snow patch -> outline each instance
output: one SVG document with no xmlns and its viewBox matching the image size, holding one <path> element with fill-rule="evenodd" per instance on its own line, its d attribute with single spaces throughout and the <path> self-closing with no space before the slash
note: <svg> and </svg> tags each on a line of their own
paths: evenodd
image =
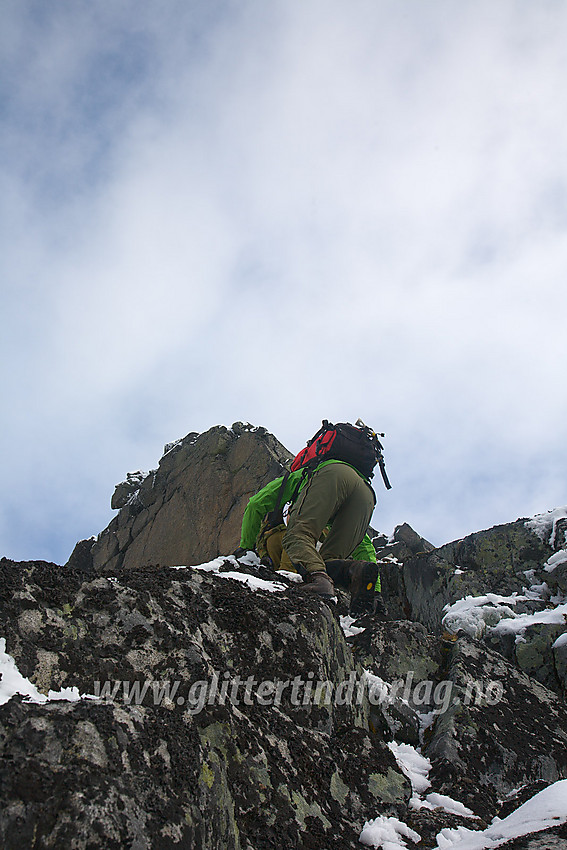
<svg viewBox="0 0 567 850">
<path fill-rule="evenodd" d="M 516 616 L 510 605 L 514 605 L 519 601 L 526 601 L 528 597 L 515 594 L 506 597 L 491 593 L 483 596 L 474 597 L 469 595 L 452 604 L 448 604 L 444 608 L 443 626 L 449 633 L 456 633 L 461 629 L 474 639 L 482 636 L 488 627 L 494 627 L 504 618 L 512 618 Z"/>
<path fill-rule="evenodd" d="M 402 771 L 407 777 L 411 783 L 414 796 L 423 794 L 431 784 L 428 777 L 429 772 L 432 766 L 431 761 L 416 750 L 412 745 L 406 744 L 399 744 L 395 742 L 391 742 L 387 744 L 396 759 L 398 765 Z"/>
<path fill-rule="evenodd" d="M 531 614 L 516 614 L 513 618 L 500 621 L 492 630 L 494 633 L 501 634 L 505 632 L 511 632 L 520 635 L 530 626 L 537 624 L 556 624 L 563 625 L 567 616 L 567 604 L 560 604 L 553 608 Z"/>
<path fill-rule="evenodd" d="M 448 796 L 432 792 L 425 794 L 431 784 L 429 780 L 429 772 L 432 766 L 430 761 L 411 745 L 392 742 L 387 744 L 395 757 L 399 767 L 411 782 L 413 794 L 409 804 L 411 808 L 418 810 L 423 808 L 431 810 L 438 808 L 450 813 L 473 818 L 477 817 L 473 812 L 461 803 Z"/>
<path fill-rule="evenodd" d="M 47 696 L 39 691 L 36 686 L 21 674 L 13 657 L 6 653 L 6 638 L 0 638 L 0 705 L 7 703 L 12 697 L 18 694 L 26 698 L 26 701 L 41 704 L 52 701 L 77 701 L 84 698 L 95 699 L 90 695 L 81 695 L 77 687 L 68 687 L 57 691 L 49 690 Z"/>
<path fill-rule="evenodd" d="M 376 848 L 382 848 L 382 850 L 405 850 L 408 846 L 404 840 L 409 839 L 415 844 L 421 841 L 421 836 L 401 821 L 394 817 L 388 817 L 380 816 L 372 821 L 366 822 L 359 839 L 362 844 Z"/>
<path fill-rule="evenodd" d="M 374 699 L 378 700 L 380 705 L 384 704 L 389 705 L 394 701 L 390 693 L 391 689 L 391 685 L 379 677 L 366 670 L 364 672 L 364 677 L 368 687 L 369 693 L 371 690 Z"/>
<path fill-rule="evenodd" d="M 488 632 L 497 634 L 514 633 L 518 640 L 528 627 L 538 624 L 564 624 L 567 613 L 567 603 L 560 599 L 553 600 L 555 607 L 532 613 L 518 614 L 511 607 L 519 602 L 542 598 L 536 591 L 544 594 L 550 590 L 545 583 L 531 588 L 526 595 L 513 594 L 507 597 L 492 594 L 476 597 L 468 596 L 444 608 L 445 614 L 442 621 L 445 629 L 453 634 L 461 630 L 476 639 Z"/>
<path fill-rule="evenodd" d="M 567 822 L 567 780 L 561 780 L 544 789 L 502 820 L 496 818 L 486 830 L 474 831 L 464 827 L 442 829 L 437 836 L 437 844 L 435 850 L 487 850 L 498 847 L 506 842 L 519 837 L 560 825 Z"/>
<path fill-rule="evenodd" d="M 226 566 L 227 562 L 239 567 L 239 561 L 233 556 L 218 557 L 212 561 L 199 565 L 188 567 L 183 565 L 172 567 L 172 569 L 190 569 L 214 573 L 222 578 L 232 578 L 245 584 L 253 590 L 266 590 L 272 592 L 280 592 L 286 590 L 287 586 L 281 582 L 264 580 L 239 571 L 221 571 L 221 568 Z M 252 565 L 259 565 L 261 561 L 251 552 L 241 559 L 241 563 Z"/>
<path fill-rule="evenodd" d="M 351 625 L 357 620 L 349 615 L 347 616 L 340 615 L 340 624 L 343 631 L 346 637 L 350 637 L 362 633 L 366 629 L 363 627 L 358 627 Z"/>
<path fill-rule="evenodd" d="M 548 572 L 552 572 L 557 566 L 563 563 L 567 562 L 567 549 L 563 549 L 558 551 L 548 559 L 544 566 L 544 570 Z"/>
<path fill-rule="evenodd" d="M 463 804 L 446 795 L 435 793 L 429 793 L 424 799 L 418 807 L 419 808 L 433 809 L 440 808 L 449 813 L 462 816 L 462 817 L 475 818 L 479 817 L 467 807 Z"/>
</svg>

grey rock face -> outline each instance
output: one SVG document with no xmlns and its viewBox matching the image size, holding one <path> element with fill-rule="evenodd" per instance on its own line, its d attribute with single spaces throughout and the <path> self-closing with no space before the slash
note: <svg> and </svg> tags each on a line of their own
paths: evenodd
<svg viewBox="0 0 567 850">
<path fill-rule="evenodd" d="M 545 686 L 565 695 L 567 686 L 565 655 L 567 651 L 563 646 L 554 647 L 555 641 L 566 631 L 566 624 L 555 616 L 554 621 L 529 624 L 516 634 L 498 625 L 502 617 L 545 612 L 565 602 L 564 572 L 567 568 L 565 545 L 565 519 L 552 520 L 553 511 L 546 526 L 546 514 L 535 522 L 522 520 L 489 529 L 434 549 L 407 526 L 397 527 L 394 538 L 377 549 L 381 562 L 382 584 L 393 617 L 416 620 L 424 625 L 429 632 L 440 633 L 445 629 L 456 632 L 462 627 L 474 637 L 482 638 L 490 648 L 498 652 Z M 444 617 L 446 607 L 466 597 L 481 597 L 494 594 L 494 603 L 487 603 L 478 631 L 470 624 L 459 625 L 459 616 Z M 499 603 L 495 597 L 504 597 L 510 601 Z"/>
<path fill-rule="evenodd" d="M 270 480 L 280 475 L 291 454 L 266 430 L 235 423 L 231 430 L 219 425 L 200 435 L 192 433 L 180 441 L 168 445 L 157 469 L 144 477 L 142 473 L 133 473 L 116 488 L 112 504 L 121 510 L 92 546 L 93 571 L 109 574 L 121 567 L 136 567 L 154 564 L 174 566 L 199 564 L 235 549 L 239 543 L 242 516 L 249 497 Z"/>
<path fill-rule="evenodd" d="M 349 640 L 356 659 L 391 687 L 381 709 L 397 741 L 415 745 L 415 728 L 422 728 L 418 742 L 432 763 L 430 792 L 446 795 L 461 802 L 487 822 L 496 815 L 503 817 L 535 793 L 547 784 L 567 776 L 567 708 L 559 697 L 479 642 L 463 636 L 455 640 L 430 634 L 417 622 L 376 623 Z M 506 811 L 506 800 L 521 786 L 527 795 Z M 415 820 L 412 828 L 419 830 Z"/>
<path fill-rule="evenodd" d="M 41 563 L 17 564 L 0 561 L 0 608 L 8 649 L 21 671 L 44 692 L 74 685 L 84 694 L 99 694 L 99 699 L 37 705 L 14 698 L 0 709 L 0 769 L 3 785 L 3 805 L 0 815 L 0 843 L 4 848 L 73 846 L 76 850 L 187 847 L 256 850 L 263 846 L 356 848 L 364 821 L 381 813 L 400 814 L 410 797 L 410 786 L 383 739 L 369 730 L 366 701 L 328 699 L 325 686 L 314 699 L 305 700 L 309 682 L 343 683 L 362 675 L 332 610 L 320 600 L 297 592 L 294 586 L 277 593 L 251 589 L 235 580 L 197 570 L 161 568 L 123 569 L 115 576 L 86 579 L 82 572 Z M 260 690 L 264 681 L 285 683 L 278 703 Z M 278 578 L 263 567 L 247 569 L 260 578 Z M 292 682 L 302 682 L 293 698 Z M 254 678 L 246 699 L 245 682 Z"/>
<path fill-rule="evenodd" d="M 528 582 L 526 571 L 540 569 L 554 550 L 528 528 L 524 520 L 518 521 L 473 534 L 424 554 L 417 555 L 404 561 L 404 582 L 412 618 L 422 622 L 431 631 L 440 631 L 444 606 L 468 595 L 480 595 L 490 592 L 507 596 L 515 592 L 521 593 Z"/>
<path fill-rule="evenodd" d="M 567 710 L 560 698 L 477 641 L 462 635 L 455 642 L 445 674 L 452 685 L 452 700 L 448 710 L 436 718 L 426 752 L 435 765 L 430 777 L 436 792 L 459 794 L 459 799 L 481 816 L 490 816 L 499 802 L 519 787 L 530 785 L 542 780 L 548 783 L 567 777 Z"/>
</svg>

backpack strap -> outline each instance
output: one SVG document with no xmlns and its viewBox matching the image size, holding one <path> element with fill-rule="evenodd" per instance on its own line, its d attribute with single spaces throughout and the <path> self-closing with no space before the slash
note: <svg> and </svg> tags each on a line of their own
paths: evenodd
<svg viewBox="0 0 567 850">
<path fill-rule="evenodd" d="M 297 483 L 286 502 L 294 504 L 297 499 L 300 490 L 306 477 L 310 478 L 314 471 L 314 467 L 307 466 L 302 468 L 302 474 L 298 479 Z M 275 509 L 283 508 L 282 500 L 286 485 L 291 473 L 289 469 L 285 469 L 282 482 L 278 492 Z M 320 458 L 317 459 L 317 464 L 321 462 Z"/>
<path fill-rule="evenodd" d="M 285 489 L 291 473 L 289 469 L 285 469 L 282 482 L 278 491 L 276 502 L 274 508 L 265 515 L 270 527 L 283 523 L 283 506 L 282 502 Z M 291 502 L 292 504 L 296 501 L 304 476 L 301 476 L 298 481 L 292 493 L 287 501 Z"/>
<path fill-rule="evenodd" d="M 275 510 L 278 510 L 284 506 L 281 503 L 286 485 L 291 473 L 289 469 L 285 469 L 284 472 L 282 482 L 278 492 L 275 508 Z"/>
<path fill-rule="evenodd" d="M 266 528 L 273 528 L 282 523 L 283 523 L 283 507 L 282 502 L 284 491 L 291 472 L 287 469 L 285 469 L 280 487 L 279 488 L 274 508 L 265 515 Z"/>
</svg>

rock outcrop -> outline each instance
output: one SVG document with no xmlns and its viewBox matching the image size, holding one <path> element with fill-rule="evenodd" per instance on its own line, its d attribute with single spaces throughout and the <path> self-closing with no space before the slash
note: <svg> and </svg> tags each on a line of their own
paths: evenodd
<svg viewBox="0 0 567 850">
<path fill-rule="evenodd" d="M 15 696 L 0 708 L 0 770 L 4 803 L 0 816 L 0 840 L 5 850 L 73 846 L 76 850 L 192 847 L 253 850 L 281 846 L 292 848 L 357 848 L 363 824 L 379 816 L 400 820 L 421 837 L 420 848 L 436 847 L 436 836 L 443 828 L 463 826 L 480 830 L 508 806 L 520 784 L 534 791 L 567 775 L 567 713 L 561 699 L 480 643 L 463 636 L 454 641 L 427 632 L 419 622 L 362 622 L 354 629 L 348 625 L 346 598 L 335 609 L 306 594 L 287 576 L 274 573 L 253 560 L 220 559 L 205 569 L 156 567 L 120 569 L 114 576 L 87 577 L 82 571 L 39 562 L 18 563 L 0 561 L 0 609 L 7 649 L 22 675 L 37 687 L 31 701 Z M 419 747 L 431 765 L 427 790 L 414 787 L 398 754 L 403 746 Z M 447 800 L 464 812 L 447 811 Z"/>
<path fill-rule="evenodd" d="M 464 630 L 470 637 L 481 639 L 489 648 L 502 654 L 518 668 L 546 686 L 565 695 L 567 691 L 567 641 L 561 640 L 566 628 L 566 616 L 550 616 L 554 609 L 567 611 L 566 602 L 567 549 L 565 539 L 567 519 L 560 510 L 532 519 L 523 519 L 476 533 L 438 548 L 432 547 L 407 525 L 397 527 L 392 538 L 377 547 L 385 591 L 393 615 L 420 622 L 432 633 Z M 451 606 L 466 598 L 471 599 L 468 611 L 452 610 Z M 525 625 L 512 629 L 512 618 L 525 618 Z"/>
<path fill-rule="evenodd" d="M 500 656 L 464 634 L 457 638 L 428 634 L 421 624 L 408 621 L 370 623 L 363 632 L 348 639 L 356 659 L 370 672 L 385 682 L 385 697 L 381 709 L 392 735 L 399 742 L 415 743 L 415 729 L 421 727 L 419 739 L 422 753 L 431 761 L 425 806 L 430 795 L 446 795 L 461 802 L 487 824 L 495 815 L 503 817 L 543 787 L 567 776 L 567 707 L 555 692 L 548 690 Z M 422 835 L 427 832 L 426 813 L 417 804 L 404 821 Z M 518 799 L 517 789 L 522 788 L 522 798 Z"/>
<path fill-rule="evenodd" d="M 1 610 L 7 645 L 21 672 L 45 693 L 71 687 L 99 698 L 66 702 L 56 697 L 42 706 L 14 698 L 0 710 L 3 804 L 0 816 L 1 845 L 8 850 L 25 847 L 122 848 L 234 848 L 355 846 L 367 816 L 402 813 L 412 789 L 383 738 L 369 731 L 367 699 L 348 694 L 348 686 L 364 676 L 346 643 L 336 615 L 324 602 L 287 589 L 290 583 L 281 580 L 277 591 L 255 590 L 231 578 L 191 569 L 152 568 L 119 570 L 114 577 L 86 580 L 82 572 L 41 563 L 16 564 L 1 561 Z M 328 686 L 315 693 L 318 683 L 344 684 L 345 695 L 327 700 Z M 247 568 L 253 580 L 275 576 L 260 566 Z M 227 561 L 225 569 L 234 571 L 235 563 Z"/>
<path fill-rule="evenodd" d="M 423 623 L 429 630 L 439 630 L 444 607 L 468 595 L 478 596 L 490 592 L 507 596 L 515 592 L 521 593 L 528 583 L 526 571 L 540 569 L 553 552 L 551 546 L 539 538 L 535 532 L 526 526 L 525 519 L 472 534 L 464 538 L 422 554 L 417 554 L 404 561 L 404 583 L 412 617 Z"/>
<path fill-rule="evenodd" d="M 80 541 L 68 563 L 88 571 L 111 574 L 118 569 L 157 564 L 170 566 L 199 564 L 233 550 L 239 545 L 241 520 L 248 499 L 267 482 L 280 474 L 292 455 L 266 429 L 235 423 L 231 429 L 219 425 L 201 434 L 191 433 L 181 440 L 168 445 L 157 469 L 146 475 L 139 472 L 129 474 L 126 481 L 117 485 L 111 504 L 120 512 L 95 541 Z"/>
</svg>

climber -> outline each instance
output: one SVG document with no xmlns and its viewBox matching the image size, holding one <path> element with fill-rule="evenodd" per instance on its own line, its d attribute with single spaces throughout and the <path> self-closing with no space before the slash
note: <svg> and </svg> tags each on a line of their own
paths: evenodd
<svg viewBox="0 0 567 850">
<path fill-rule="evenodd" d="M 335 598 L 334 582 L 351 590 L 351 613 L 360 613 L 371 608 L 385 615 L 385 608 L 380 595 L 380 580 L 375 550 L 366 531 L 375 505 L 375 495 L 367 477 L 350 463 L 334 458 L 318 461 L 325 453 L 318 452 L 305 466 L 299 454 L 292 465 L 292 471 L 272 481 L 250 499 L 243 517 L 241 539 L 237 555 L 255 547 L 259 555 L 278 569 L 291 569 L 300 573 L 305 583 L 304 589 L 328 599 Z M 290 502 L 287 529 L 283 521 L 283 506 Z M 347 425 L 330 426 L 324 421 L 324 427 L 345 430 Z M 377 462 L 373 455 L 372 465 L 362 464 L 365 471 Z"/>
</svg>

